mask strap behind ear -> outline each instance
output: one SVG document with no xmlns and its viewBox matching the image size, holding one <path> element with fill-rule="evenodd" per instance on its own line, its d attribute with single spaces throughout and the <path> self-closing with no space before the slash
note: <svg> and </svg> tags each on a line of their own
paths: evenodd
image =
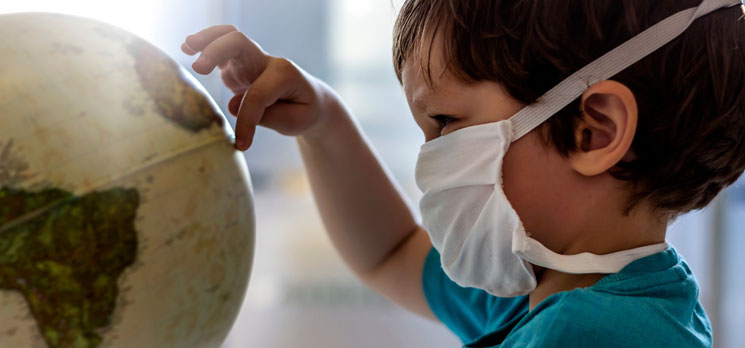
<svg viewBox="0 0 745 348">
<path fill-rule="evenodd" d="M 721 8 L 742 5 L 742 0 L 704 0 L 699 6 L 681 11 L 659 22 L 605 54 L 576 72 L 558 84 L 542 96 L 534 103 L 525 107 L 511 117 L 513 136 L 513 141 L 517 140 L 544 122 L 578 97 L 590 86 L 597 82 L 610 78 L 671 41 L 684 32 L 694 20 Z"/>
</svg>

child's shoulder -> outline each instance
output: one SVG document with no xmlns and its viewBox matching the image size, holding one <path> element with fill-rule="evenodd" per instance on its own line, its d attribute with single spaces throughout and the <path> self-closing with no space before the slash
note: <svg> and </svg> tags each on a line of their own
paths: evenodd
<svg viewBox="0 0 745 348">
<path fill-rule="evenodd" d="M 501 347 L 509 347 L 511 339 L 516 346 L 528 341 L 542 347 L 565 346 L 572 341 L 572 346 L 643 347 L 673 346 L 680 347 L 710 347 L 712 343 L 710 322 L 698 300 L 698 285 L 694 276 L 687 264 L 671 246 L 665 251 L 633 262 L 618 273 L 606 276 L 592 286 L 553 294 L 539 304 L 516 326 Z"/>
</svg>

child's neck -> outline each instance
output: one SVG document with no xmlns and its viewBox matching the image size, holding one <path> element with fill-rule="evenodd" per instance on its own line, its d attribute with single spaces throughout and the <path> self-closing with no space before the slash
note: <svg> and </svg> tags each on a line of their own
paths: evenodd
<svg viewBox="0 0 745 348">
<path fill-rule="evenodd" d="M 539 283 L 535 290 L 529 294 L 529 310 L 531 310 L 542 301 L 551 295 L 563 291 L 568 291 L 576 288 L 587 287 L 591 286 L 608 274 L 570 274 L 537 266 L 533 266 L 539 279 Z"/>
<path fill-rule="evenodd" d="M 600 225 L 592 227 L 594 231 L 604 231 L 603 234 L 593 233 L 586 230 L 584 234 L 585 238 L 579 239 L 568 245 L 562 254 L 571 255 L 583 252 L 591 252 L 599 255 L 664 242 L 668 220 L 648 219 L 636 217 L 616 220 L 616 228 L 600 228 Z M 573 289 L 591 286 L 606 275 L 598 273 L 588 274 L 572 274 L 533 265 L 537 280 L 537 287 L 529 296 L 529 310 L 531 310 L 542 301 L 551 295 L 563 291 L 568 291 Z"/>
</svg>

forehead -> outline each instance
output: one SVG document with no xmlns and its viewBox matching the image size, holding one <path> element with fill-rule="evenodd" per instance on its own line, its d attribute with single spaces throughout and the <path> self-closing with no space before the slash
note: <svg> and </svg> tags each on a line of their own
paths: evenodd
<svg viewBox="0 0 745 348">
<path fill-rule="evenodd" d="M 444 57 L 444 52 L 441 35 L 436 35 L 432 36 L 424 35 L 427 39 L 423 39 L 411 53 L 402 66 L 401 73 L 404 90 L 410 103 L 414 105 L 421 105 L 432 99 L 446 95 L 451 95 L 458 92 L 464 84 L 456 78 L 448 68 L 447 60 Z"/>
</svg>

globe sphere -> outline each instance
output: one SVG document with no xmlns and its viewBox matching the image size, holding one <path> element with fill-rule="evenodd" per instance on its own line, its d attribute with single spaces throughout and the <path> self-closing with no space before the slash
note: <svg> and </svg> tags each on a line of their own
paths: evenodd
<svg viewBox="0 0 745 348">
<path fill-rule="evenodd" d="M 0 16 L 0 204 L 0 348 L 41 347 L 110 348 L 171 347 L 220 347 L 239 311 L 246 289 L 253 260 L 255 224 L 251 182 L 244 158 L 231 144 L 232 132 L 219 108 L 193 76 L 159 49 L 131 33 L 92 19 L 49 13 L 23 13 Z"/>
</svg>

